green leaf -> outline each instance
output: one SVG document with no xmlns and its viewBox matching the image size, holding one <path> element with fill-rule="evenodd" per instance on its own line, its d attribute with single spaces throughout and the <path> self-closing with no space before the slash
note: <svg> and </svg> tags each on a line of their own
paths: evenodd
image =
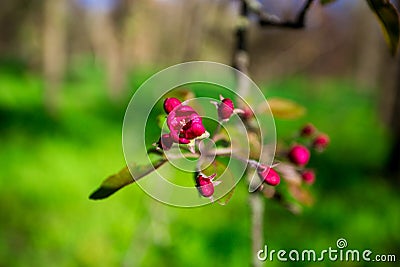
<svg viewBox="0 0 400 267">
<path fill-rule="evenodd" d="M 321 5 L 323 5 L 331 3 L 337 1 L 335 0 L 320 0 Z"/>
<path fill-rule="evenodd" d="M 281 98 L 269 98 L 267 101 L 274 117 L 282 119 L 293 119 L 298 118 L 305 114 L 305 108 L 302 106 L 290 100 L 285 99 Z"/>
<path fill-rule="evenodd" d="M 374 12 L 378 19 L 382 28 L 383 33 L 386 41 L 390 49 L 392 55 L 395 55 L 397 50 L 399 39 L 400 32 L 399 25 L 399 18 L 398 13 L 395 7 L 387 0 L 366 0 L 371 10 Z"/>
<path fill-rule="evenodd" d="M 140 165 L 132 164 L 129 169 L 127 166 L 117 173 L 108 177 L 108 178 L 103 181 L 99 188 L 90 195 L 89 198 L 95 200 L 102 199 L 106 198 L 114 193 L 120 189 L 130 184 L 135 182 L 149 174 L 156 169 L 161 166 L 167 161 L 163 158 L 159 159 L 152 164 L 144 165 Z"/>
</svg>

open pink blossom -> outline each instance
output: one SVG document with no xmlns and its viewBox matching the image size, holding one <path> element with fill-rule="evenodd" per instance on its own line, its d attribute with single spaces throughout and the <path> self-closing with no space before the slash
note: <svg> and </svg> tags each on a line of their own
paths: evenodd
<svg viewBox="0 0 400 267">
<path fill-rule="evenodd" d="M 204 134 L 206 130 L 199 115 L 192 107 L 183 105 L 179 105 L 172 110 L 169 114 L 167 118 L 167 124 L 170 131 L 170 135 L 173 141 L 177 143 L 186 144 L 190 143 L 191 140 Z"/>
</svg>

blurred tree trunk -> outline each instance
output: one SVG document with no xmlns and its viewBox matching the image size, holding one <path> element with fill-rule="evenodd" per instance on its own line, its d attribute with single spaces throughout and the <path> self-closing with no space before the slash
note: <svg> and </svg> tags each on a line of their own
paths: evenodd
<svg viewBox="0 0 400 267">
<path fill-rule="evenodd" d="M 399 119 L 400 111 L 400 57 L 398 54 L 397 59 L 396 81 L 394 99 L 394 103 L 392 108 L 390 126 L 391 133 L 393 140 L 387 163 L 387 169 L 389 173 L 390 180 L 396 183 L 400 183 L 400 117 Z M 400 0 L 396 0 L 397 8 L 400 8 Z"/>
<path fill-rule="evenodd" d="M 121 44 L 122 62 L 123 68 L 127 71 L 131 69 L 135 66 L 136 61 L 134 61 L 134 52 L 133 45 L 135 41 L 135 33 L 136 35 L 135 28 L 136 16 L 135 9 L 141 10 L 141 8 L 145 3 L 141 1 L 128 0 L 126 3 L 127 12 L 124 18 L 123 23 L 123 29 L 121 39 Z"/>
<path fill-rule="evenodd" d="M 45 91 L 44 98 L 47 111 L 52 115 L 56 115 L 58 108 L 60 90 L 65 69 L 66 60 L 66 56 L 67 8 L 67 4 L 66 0 L 46 0 L 44 4 L 44 14 L 43 37 L 43 62 L 45 81 Z"/>
<path fill-rule="evenodd" d="M 359 9 L 356 20 L 358 25 L 364 25 L 357 32 L 358 36 L 354 38 L 359 40 L 357 44 L 358 48 L 355 78 L 358 84 L 364 89 L 371 89 L 377 87 L 382 73 L 381 72 L 383 62 L 383 56 L 381 44 L 381 34 L 375 19 L 372 16 L 370 10 L 365 7 Z"/>
<path fill-rule="evenodd" d="M 110 99 L 116 102 L 122 96 L 125 83 L 125 76 L 126 72 L 124 66 L 122 58 L 122 46 L 119 41 L 114 25 L 111 12 L 101 12 L 97 10 L 89 10 L 87 16 L 87 22 L 90 36 L 94 49 L 96 55 L 105 66 L 107 75 L 108 91 Z"/>
<path fill-rule="evenodd" d="M 390 127 L 391 133 L 393 140 L 391 149 L 389 155 L 387 166 L 387 170 L 389 171 L 390 179 L 394 182 L 400 183 L 400 117 L 399 119 L 400 111 L 400 56 L 397 60 L 396 81 L 396 85 L 394 97 L 394 102 L 391 114 L 391 123 Z"/>
<path fill-rule="evenodd" d="M 186 38 L 183 55 L 183 61 L 195 60 L 198 58 L 203 36 L 203 31 L 205 14 L 207 11 L 207 1 L 201 0 L 193 0 L 185 2 L 186 7 L 184 8 L 187 10 L 186 14 L 190 14 L 189 20 L 187 24 L 189 26 L 186 30 Z"/>
</svg>

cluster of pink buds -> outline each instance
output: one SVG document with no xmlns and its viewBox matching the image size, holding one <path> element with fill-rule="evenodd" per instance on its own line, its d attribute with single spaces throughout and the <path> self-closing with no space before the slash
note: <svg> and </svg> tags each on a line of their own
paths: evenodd
<svg viewBox="0 0 400 267">
<path fill-rule="evenodd" d="M 310 158 L 310 152 L 308 148 L 302 145 L 296 144 L 291 147 L 291 148 L 288 154 L 288 157 L 291 162 L 302 168 L 307 164 Z M 301 176 L 304 182 L 310 184 L 314 183 L 315 179 L 315 174 L 313 170 L 311 169 L 306 169 L 302 171 Z"/>
<path fill-rule="evenodd" d="M 303 137 L 312 139 L 312 146 L 316 151 L 321 152 L 329 145 L 330 141 L 329 136 L 323 133 L 320 133 L 315 126 L 310 123 L 308 123 L 301 129 L 300 134 Z"/>
<path fill-rule="evenodd" d="M 189 144 L 193 140 L 201 136 L 207 132 L 202 122 L 202 119 L 196 111 L 191 107 L 186 105 L 182 105 L 181 101 L 175 98 L 167 98 L 164 102 L 164 111 L 168 114 L 167 119 L 167 123 L 170 133 L 162 135 L 158 143 L 158 146 L 165 150 L 170 149 L 173 143 L 185 144 Z"/>
<path fill-rule="evenodd" d="M 325 134 L 319 133 L 316 127 L 308 122 L 300 131 L 300 136 L 311 139 L 311 142 L 309 142 L 309 146 L 315 149 L 316 151 L 321 152 L 326 148 L 329 143 L 329 137 Z M 290 161 L 296 165 L 301 168 L 305 167 L 309 161 L 310 157 L 310 152 L 309 148 L 303 145 L 298 144 L 294 144 L 290 149 L 287 155 Z M 315 172 L 311 169 L 302 169 L 301 176 L 304 182 L 310 184 L 314 183 L 315 179 Z"/>
<path fill-rule="evenodd" d="M 210 176 L 207 177 L 207 176 L 201 173 L 200 174 L 199 173 L 195 179 L 196 181 L 196 187 L 198 190 L 201 196 L 209 198 L 212 202 L 213 201 L 214 187 L 221 183 L 221 181 L 214 181 L 216 174 L 214 174 Z"/>
<path fill-rule="evenodd" d="M 207 133 L 202 121 L 202 119 L 196 111 L 191 107 L 186 105 L 182 105 L 181 101 L 176 98 L 167 98 L 164 102 L 164 109 L 167 114 L 167 125 L 170 131 L 168 134 L 163 134 L 157 144 L 158 147 L 164 150 L 168 150 L 172 147 L 173 143 L 186 144 L 190 144 L 194 140 L 202 136 Z M 214 187 L 222 181 L 214 181 L 216 174 L 209 176 L 199 173 L 195 178 L 196 187 L 202 197 L 209 198 L 212 202 L 215 189 Z M 226 116 L 228 116 L 229 110 L 224 106 L 221 108 L 221 112 Z M 231 116 L 232 112 L 231 112 L 227 118 Z M 231 104 L 233 105 L 232 101 L 230 101 Z M 225 101 L 229 104 L 229 102 Z"/>
</svg>

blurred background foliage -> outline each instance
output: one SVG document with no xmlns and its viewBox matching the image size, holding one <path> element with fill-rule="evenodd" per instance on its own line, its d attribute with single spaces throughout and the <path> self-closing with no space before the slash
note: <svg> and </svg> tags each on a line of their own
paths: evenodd
<svg viewBox="0 0 400 267">
<path fill-rule="evenodd" d="M 228 206 L 211 205 L 194 209 L 182 209 L 165 206 L 150 198 L 135 185 L 128 187 L 106 201 L 94 202 L 87 199 L 89 193 L 106 176 L 119 170 L 125 164 L 121 147 L 121 126 L 125 108 L 134 91 L 151 75 L 167 66 L 189 60 L 209 60 L 230 64 L 237 2 L 224 0 L 152 0 L 144 1 L 122 0 L 30 0 L 2 0 L 0 7 L 0 266 L 248 266 L 250 257 L 249 214 L 246 186 L 239 186 Z M 270 248 L 326 249 L 342 237 L 346 238 L 350 248 L 370 249 L 375 253 L 396 254 L 400 259 L 400 221 L 398 185 L 398 150 L 392 145 L 399 133 L 395 125 L 399 115 L 394 107 L 398 88 L 398 59 L 390 57 L 377 23 L 365 2 L 340 0 L 325 7 L 315 3 L 310 10 L 306 28 L 300 31 L 250 28 L 251 75 L 267 96 L 287 97 L 307 107 L 307 115 L 300 120 L 276 120 L 278 136 L 291 136 L 306 122 L 310 121 L 331 136 L 331 145 L 324 154 L 311 159 L 311 165 L 317 166 L 317 181 L 313 188 L 317 203 L 299 216 L 294 216 L 274 202 L 267 202 L 265 217 L 265 241 Z M 280 1 L 264 0 L 267 10 L 284 18 L 292 18 L 303 1 L 291 0 Z M 364 263 L 324 262 L 325 266 L 364 266 Z M 272 262 L 269 266 L 282 266 L 286 263 Z"/>
</svg>

